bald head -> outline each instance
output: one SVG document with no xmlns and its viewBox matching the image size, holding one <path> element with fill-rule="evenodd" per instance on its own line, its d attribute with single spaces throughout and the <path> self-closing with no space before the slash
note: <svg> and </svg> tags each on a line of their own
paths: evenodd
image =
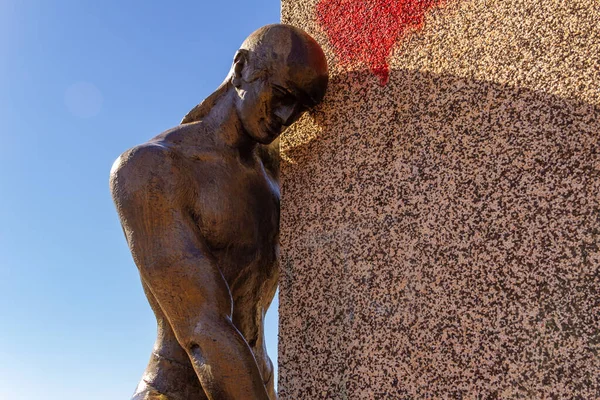
<svg viewBox="0 0 600 400">
<path fill-rule="evenodd" d="M 212 94 L 184 117 L 182 124 L 203 120 L 221 101 L 225 108 L 233 106 L 245 133 L 257 142 L 265 144 L 272 142 L 283 130 L 297 120 L 302 114 L 322 101 L 328 84 L 328 72 L 326 58 L 318 43 L 304 31 L 293 26 L 281 24 L 273 24 L 258 29 L 245 40 L 235 56 L 231 70 L 223 84 Z"/>
<path fill-rule="evenodd" d="M 248 62 L 256 68 L 272 75 L 276 75 L 290 87 L 295 89 L 306 107 L 311 107 L 321 102 L 324 96 L 328 81 L 328 71 L 326 58 L 320 46 L 314 39 L 301 29 L 286 24 L 274 24 L 262 27 L 251 34 L 241 45 L 240 50 L 245 51 L 248 58 Z"/>
</svg>

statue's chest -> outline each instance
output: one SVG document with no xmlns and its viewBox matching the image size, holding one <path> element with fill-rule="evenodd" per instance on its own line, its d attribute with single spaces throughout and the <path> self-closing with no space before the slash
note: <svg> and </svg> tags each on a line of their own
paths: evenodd
<svg viewBox="0 0 600 400">
<path fill-rule="evenodd" d="M 262 173 L 231 173 L 223 174 L 216 171 L 212 175 L 198 177 L 198 187 L 194 211 L 196 223 L 208 245 L 214 250 L 225 250 L 235 253 L 245 253 L 254 254 L 267 251 L 275 245 L 277 240 L 279 220 L 279 191 L 277 186 Z"/>
</svg>

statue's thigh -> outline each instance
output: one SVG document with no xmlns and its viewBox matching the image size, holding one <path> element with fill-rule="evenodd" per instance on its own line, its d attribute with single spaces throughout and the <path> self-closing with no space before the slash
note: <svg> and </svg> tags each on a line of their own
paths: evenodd
<svg viewBox="0 0 600 400">
<path fill-rule="evenodd" d="M 264 342 L 264 322 L 262 309 L 258 305 L 242 301 L 238 298 L 234 303 L 233 321 L 235 325 L 245 338 L 254 355 L 264 380 L 267 381 L 272 374 L 272 364 L 266 350 Z"/>
</svg>

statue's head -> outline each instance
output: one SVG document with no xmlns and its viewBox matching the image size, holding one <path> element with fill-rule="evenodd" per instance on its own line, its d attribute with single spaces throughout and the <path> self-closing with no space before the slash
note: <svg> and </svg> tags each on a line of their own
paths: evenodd
<svg viewBox="0 0 600 400">
<path fill-rule="evenodd" d="M 235 103 L 237 112 L 245 131 L 256 141 L 267 144 L 277 138 L 285 128 L 293 123 L 306 111 L 321 102 L 325 94 L 328 81 L 328 72 L 326 58 L 318 43 L 305 32 L 292 26 L 281 24 L 275 24 L 260 28 L 249 36 L 235 55 L 229 79 L 237 93 Z"/>
</svg>

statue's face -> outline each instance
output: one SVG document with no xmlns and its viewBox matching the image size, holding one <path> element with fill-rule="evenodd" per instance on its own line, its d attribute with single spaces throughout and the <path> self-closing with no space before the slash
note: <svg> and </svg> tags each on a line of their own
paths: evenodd
<svg viewBox="0 0 600 400">
<path fill-rule="evenodd" d="M 323 99 L 327 86 L 328 79 L 327 62 L 324 54 L 317 42 L 300 29 L 287 25 L 276 24 L 260 28 L 248 37 L 234 58 L 232 82 L 238 93 L 236 104 L 238 114 L 245 130 L 254 140 L 264 144 L 270 143 L 280 135 L 285 128 L 297 120 L 307 109 L 316 105 Z"/>
<path fill-rule="evenodd" d="M 299 118 L 307 109 L 302 100 L 302 90 L 275 72 L 272 76 L 265 76 L 257 78 L 249 82 L 243 82 L 241 88 L 241 95 L 238 101 L 238 113 L 245 130 L 252 138 L 260 143 L 267 144 L 276 139 L 285 129 Z"/>
</svg>

